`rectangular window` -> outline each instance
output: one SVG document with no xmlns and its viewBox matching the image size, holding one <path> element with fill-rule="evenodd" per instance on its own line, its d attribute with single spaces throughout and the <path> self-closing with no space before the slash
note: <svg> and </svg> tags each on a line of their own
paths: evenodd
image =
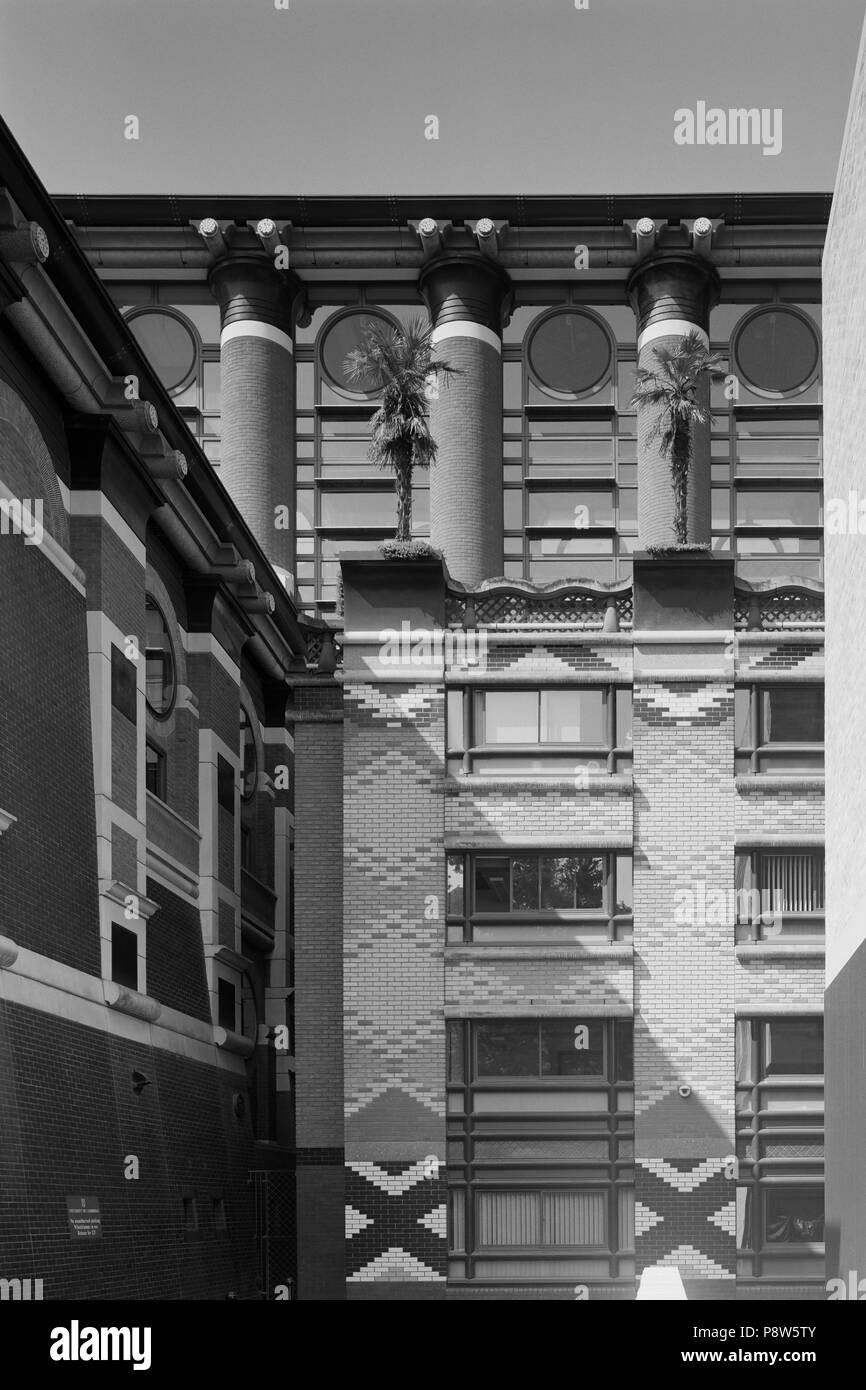
<svg viewBox="0 0 866 1390">
<path fill-rule="evenodd" d="M 739 1273 L 747 1278 L 789 1279 L 794 1275 L 824 1278 L 823 1182 L 824 1124 L 823 1077 L 823 1019 L 817 1015 L 739 1021 L 736 1025 L 737 1110 L 737 1228 Z"/>
<path fill-rule="evenodd" d="M 634 1220 L 632 1020 L 564 1019 L 455 1020 L 448 1024 L 448 1087 L 449 1279 L 541 1284 L 568 1277 L 628 1278 L 634 1274 Z"/>
<path fill-rule="evenodd" d="M 473 771 L 487 775 L 549 773 L 586 775 L 628 770 L 631 757 L 631 690 L 583 687 L 576 689 L 474 690 L 464 699 L 461 691 L 451 690 L 448 701 L 448 771 L 454 775 Z"/>
<path fill-rule="evenodd" d="M 737 748 L 735 765 L 737 772 L 784 774 L 803 772 L 824 773 L 824 685 L 803 682 L 795 685 L 777 685 L 737 689 L 735 693 L 735 717 Z"/>
<path fill-rule="evenodd" d="M 236 776 L 234 768 L 223 756 L 218 754 L 217 769 L 217 800 L 220 807 L 234 814 L 235 806 L 235 784 Z"/>
<path fill-rule="evenodd" d="M 166 801 L 166 756 L 163 750 L 148 741 L 146 745 L 146 789 L 162 801 Z"/>
<path fill-rule="evenodd" d="M 198 1222 L 197 1203 L 195 1197 L 182 1197 L 182 1219 L 183 1231 L 188 1234 L 198 1231 Z"/>
<path fill-rule="evenodd" d="M 138 989 L 138 938 L 136 933 L 116 923 L 112 927 L 111 954 L 111 980 L 125 988 Z"/>
<path fill-rule="evenodd" d="M 236 1031 L 236 988 L 232 982 L 220 977 L 217 981 L 217 1020 L 219 1026 L 230 1031 Z"/>
<path fill-rule="evenodd" d="M 137 704 L 136 695 L 136 665 L 113 643 L 111 649 L 111 705 L 135 725 Z"/>
<path fill-rule="evenodd" d="M 740 939 L 771 939 L 781 936 L 822 936 L 825 900 L 824 851 L 796 850 L 775 852 L 757 850 L 736 856 L 737 924 L 751 930 L 739 933 Z"/>
<path fill-rule="evenodd" d="M 632 907 L 632 865 L 630 853 L 591 852 L 518 852 L 509 854 L 457 853 L 447 856 L 447 940 L 452 944 L 468 941 L 483 943 L 564 941 L 596 936 L 612 940 L 630 938 Z"/>
</svg>

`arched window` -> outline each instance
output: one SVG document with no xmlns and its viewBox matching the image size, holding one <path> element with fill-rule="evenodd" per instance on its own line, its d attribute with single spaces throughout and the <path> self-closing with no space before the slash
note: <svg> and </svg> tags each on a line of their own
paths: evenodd
<svg viewBox="0 0 866 1390">
<path fill-rule="evenodd" d="M 172 708 L 176 691 L 175 661 L 167 622 L 163 613 L 152 596 L 147 594 L 145 604 L 146 703 L 152 714 L 159 718 L 165 718 Z"/>
</svg>

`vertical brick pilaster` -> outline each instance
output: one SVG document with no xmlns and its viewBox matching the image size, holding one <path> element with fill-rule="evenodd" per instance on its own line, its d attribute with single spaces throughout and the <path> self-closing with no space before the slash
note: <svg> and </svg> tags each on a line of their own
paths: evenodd
<svg viewBox="0 0 866 1390">
<path fill-rule="evenodd" d="M 671 618 L 645 601 L 660 562 L 636 561 L 634 732 L 634 946 L 635 1034 L 636 1272 L 658 1265 L 677 1268 L 685 1285 L 694 1280 L 718 1298 L 734 1297 L 736 1267 L 734 1130 L 735 1034 L 733 666 L 723 630 L 715 631 L 717 591 L 702 605 L 698 562 L 680 565 L 680 584 L 697 595 L 691 621 L 707 630 L 699 643 L 690 629 L 666 630 Z"/>
</svg>

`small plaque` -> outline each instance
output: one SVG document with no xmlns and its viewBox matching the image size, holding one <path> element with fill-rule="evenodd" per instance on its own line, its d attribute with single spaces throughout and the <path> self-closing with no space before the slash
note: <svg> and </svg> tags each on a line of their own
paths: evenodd
<svg viewBox="0 0 866 1390">
<path fill-rule="evenodd" d="M 70 1238 L 93 1238 L 102 1236 L 100 1206 L 98 1197 L 86 1196 L 70 1196 L 66 1198 Z"/>
</svg>

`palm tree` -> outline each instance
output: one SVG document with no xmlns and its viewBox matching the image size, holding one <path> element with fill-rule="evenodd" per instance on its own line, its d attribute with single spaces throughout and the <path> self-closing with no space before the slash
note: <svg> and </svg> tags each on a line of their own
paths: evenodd
<svg viewBox="0 0 866 1390">
<path fill-rule="evenodd" d="M 638 368 L 635 374 L 635 387 L 630 405 L 660 409 L 653 434 L 659 435 L 662 452 L 669 458 L 675 503 L 674 527 L 677 544 L 687 545 L 687 504 L 689 471 L 692 453 L 692 434 L 694 426 L 707 420 L 707 413 L 696 397 L 703 376 L 717 377 L 721 374 L 722 358 L 710 354 L 699 334 L 692 330 L 673 348 L 660 346 L 655 349 L 656 365 L 653 369 Z"/>
<path fill-rule="evenodd" d="M 344 372 L 348 381 L 366 390 L 382 390 L 382 401 L 371 422 L 371 440 L 367 456 L 381 468 L 394 470 L 397 501 L 397 542 L 408 542 L 411 538 L 412 484 L 414 467 L 429 467 L 435 460 L 438 447 L 429 430 L 429 401 L 438 389 L 438 380 L 446 381 L 458 371 L 433 355 L 432 328 L 419 316 L 404 327 L 385 325 L 374 319 L 365 329 L 360 345 L 348 353 L 344 361 Z"/>
</svg>

